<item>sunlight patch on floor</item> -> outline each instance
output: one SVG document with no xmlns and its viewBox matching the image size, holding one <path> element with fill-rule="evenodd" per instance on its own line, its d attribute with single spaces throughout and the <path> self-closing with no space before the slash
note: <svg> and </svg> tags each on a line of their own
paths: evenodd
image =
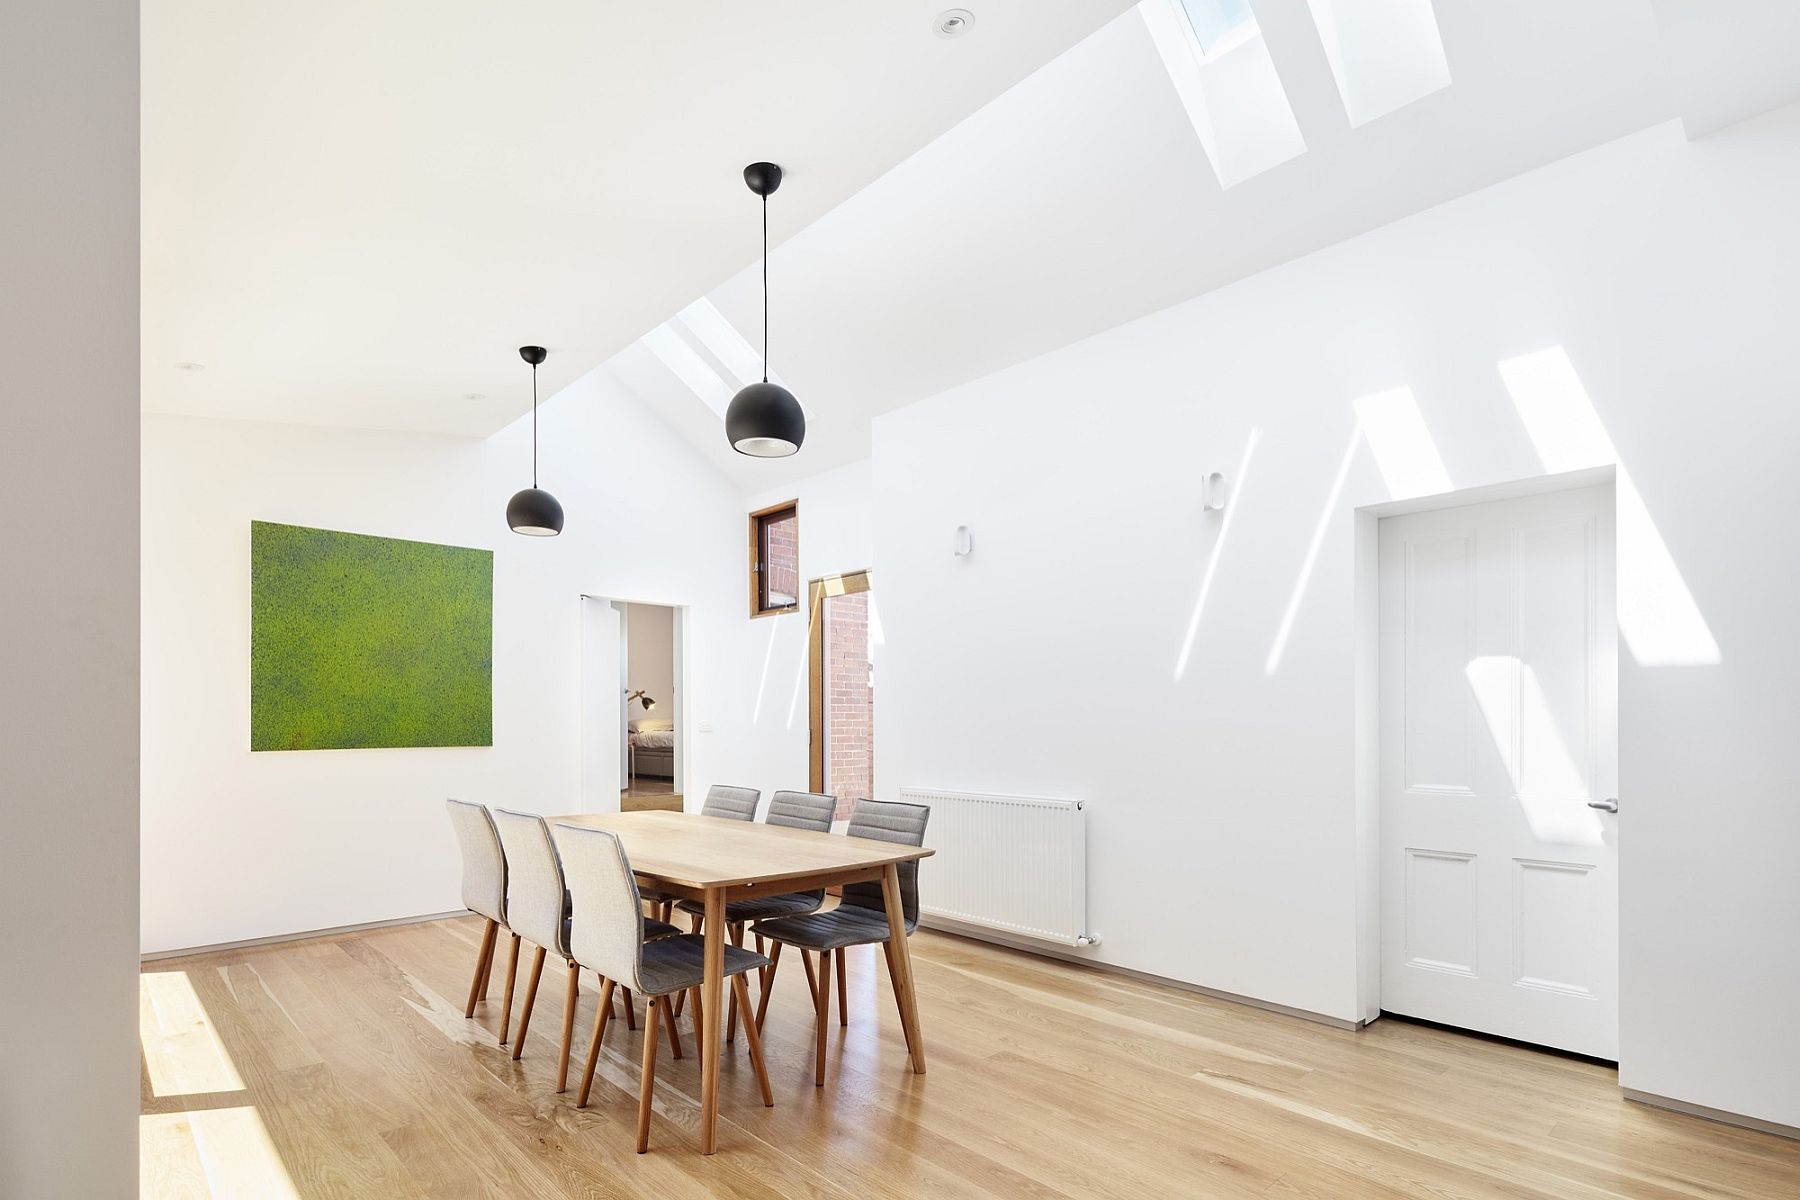
<svg viewBox="0 0 1800 1200">
<path fill-rule="evenodd" d="M 255 1107 L 247 1106 L 140 1116 L 140 1197 L 162 1200 L 193 1197 L 203 1200 L 298 1200 L 298 1194 Z"/>
<path fill-rule="evenodd" d="M 243 1090 L 243 1083 L 185 972 L 147 972 L 140 976 L 140 1038 L 154 1096 L 164 1097 Z"/>
</svg>

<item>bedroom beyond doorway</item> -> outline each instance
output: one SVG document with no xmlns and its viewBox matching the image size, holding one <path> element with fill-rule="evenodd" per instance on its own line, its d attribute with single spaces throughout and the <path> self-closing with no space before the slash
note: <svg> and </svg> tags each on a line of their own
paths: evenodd
<svg viewBox="0 0 1800 1200">
<path fill-rule="evenodd" d="M 674 697 L 676 612 L 668 606 L 638 603 L 621 604 L 623 656 L 621 665 L 625 726 L 621 810 L 630 811 L 649 809 L 681 810 L 683 800 L 676 787 L 678 752 Z"/>
</svg>

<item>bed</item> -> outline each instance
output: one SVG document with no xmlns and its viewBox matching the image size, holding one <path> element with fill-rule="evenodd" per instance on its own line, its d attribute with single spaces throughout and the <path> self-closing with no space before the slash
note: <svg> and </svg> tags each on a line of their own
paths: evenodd
<svg viewBox="0 0 1800 1200">
<path fill-rule="evenodd" d="M 631 722 L 629 736 L 632 753 L 632 775 L 672 778 L 675 740 L 672 722 L 664 720 L 639 720 Z"/>
</svg>

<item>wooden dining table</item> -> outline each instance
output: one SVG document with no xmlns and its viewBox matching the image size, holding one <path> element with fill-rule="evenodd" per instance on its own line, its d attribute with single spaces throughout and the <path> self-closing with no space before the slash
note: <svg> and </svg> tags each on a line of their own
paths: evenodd
<svg viewBox="0 0 1800 1200">
<path fill-rule="evenodd" d="M 672 811 L 644 811 L 551 817 L 551 826 L 568 825 L 605 830 L 618 836 L 637 878 L 660 891 L 703 904 L 704 974 L 699 1032 L 701 1043 L 701 1153 L 710 1154 L 716 1150 L 719 1065 L 723 1043 L 725 907 L 731 901 L 873 881 L 881 882 L 891 935 L 890 974 L 915 1073 L 924 1074 L 926 1067 L 898 877 L 899 865 L 932 855 L 928 848 Z"/>
</svg>

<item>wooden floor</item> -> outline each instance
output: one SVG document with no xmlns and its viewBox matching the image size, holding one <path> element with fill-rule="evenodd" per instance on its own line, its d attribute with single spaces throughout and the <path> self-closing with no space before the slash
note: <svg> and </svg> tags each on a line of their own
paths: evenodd
<svg viewBox="0 0 1800 1200">
<path fill-rule="evenodd" d="M 562 972 L 547 970 L 521 1063 L 493 1044 L 501 986 L 471 1021 L 461 1016 L 481 925 L 473 919 L 428 923 L 146 965 L 143 1119 L 144 1197 L 366 1197 L 1056 1197 L 1612 1197 L 1800 1197 L 1800 1143 L 1631 1104 L 1620 1098 L 1613 1071 L 1598 1065 L 1389 1020 L 1356 1034 L 942 935 L 920 933 L 913 953 L 931 1070 L 912 1076 L 877 950 L 850 951 L 850 1026 L 830 1028 L 828 1086 L 812 1086 L 811 1017 L 799 962 L 785 963 L 765 1028 L 776 1107 L 761 1107 L 741 1039 L 721 1070 L 720 1153 L 696 1154 L 697 1072 L 693 1038 L 682 1062 L 660 1058 L 650 1154 L 632 1154 L 640 1035 L 611 1023 L 590 1109 L 553 1092 Z M 575 1043 L 578 1064 L 596 997 L 584 983 Z"/>
<path fill-rule="evenodd" d="M 680 811 L 683 807 L 683 797 L 673 791 L 673 779 L 651 776 L 632 776 L 630 788 L 621 792 L 621 812 L 661 810 Z"/>
</svg>

